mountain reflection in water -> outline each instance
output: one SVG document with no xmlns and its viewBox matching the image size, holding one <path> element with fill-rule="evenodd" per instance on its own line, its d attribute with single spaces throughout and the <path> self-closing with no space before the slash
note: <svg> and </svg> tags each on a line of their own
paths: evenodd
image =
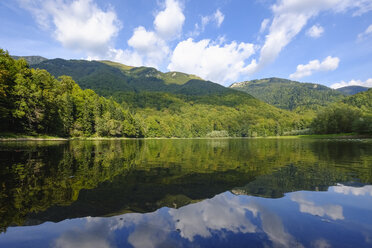
<svg viewBox="0 0 372 248">
<path fill-rule="evenodd" d="M 0 164 L 1 192 L 0 225 L 4 232 L 0 236 L 0 247 L 247 247 L 372 247 L 372 143 L 368 141 L 267 140 L 225 139 L 221 140 L 151 140 L 64 142 L 60 143 L 9 143 L 0 145 Z"/>
</svg>

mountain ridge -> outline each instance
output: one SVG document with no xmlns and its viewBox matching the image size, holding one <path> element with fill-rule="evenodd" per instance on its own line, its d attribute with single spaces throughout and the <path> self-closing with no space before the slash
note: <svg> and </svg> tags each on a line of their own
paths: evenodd
<svg viewBox="0 0 372 248">
<path fill-rule="evenodd" d="M 18 56 L 12 55 L 11 57 L 16 60 L 18 60 L 22 58 L 26 60 L 27 61 L 29 65 L 37 64 L 43 61 L 49 60 L 47 58 L 40 56 L 36 55 L 28 56 Z"/>
<path fill-rule="evenodd" d="M 345 96 L 344 94 L 321 84 L 305 83 L 279 78 L 273 77 L 271 78 L 266 78 L 240 82 L 230 85 L 231 88 L 245 92 L 265 102 L 280 108 L 300 112 L 310 110 L 316 110 L 329 104 L 340 100 Z"/>
<path fill-rule="evenodd" d="M 366 91 L 370 89 L 369 87 L 359 86 L 355 85 L 357 86 L 347 86 L 339 88 L 336 89 L 336 90 L 341 92 L 347 95 L 354 95 L 358 93 Z"/>
<path fill-rule="evenodd" d="M 285 110 L 279 109 L 251 96 L 250 94 L 232 89 L 210 81 L 201 80 L 197 77 L 177 72 L 165 73 L 160 72 L 154 68 L 142 67 L 132 67 L 112 62 L 55 59 L 44 61 L 31 67 L 45 69 L 55 76 L 67 75 L 72 77 L 83 89 L 92 89 L 100 95 L 113 99 L 129 108 L 144 128 L 146 137 L 204 137 L 210 135 L 226 135 L 234 137 L 281 135 L 286 132 L 306 128 L 308 121 L 296 114 Z M 168 78 L 176 73 L 178 83 L 169 83 Z"/>
</svg>

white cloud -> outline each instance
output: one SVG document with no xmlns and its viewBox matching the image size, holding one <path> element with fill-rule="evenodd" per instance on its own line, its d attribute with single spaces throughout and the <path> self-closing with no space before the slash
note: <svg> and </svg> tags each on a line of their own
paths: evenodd
<svg viewBox="0 0 372 248">
<path fill-rule="evenodd" d="M 247 65 L 245 61 L 255 52 L 254 45 L 249 43 L 238 43 L 234 41 L 229 44 L 217 44 L 207 39 L 195 42 L 190 38 L 179 43 L 174 50 L 171 59 L 168 69 L 171 70 L 181 71 L 198 75 L 205 79 L 220 83 L 234 82 L 240 75 L 242 75 L 250 73 L 255 64 L 255 61 Z"/>
<path fill-rule="evenodd" d="M 197 36 L 204 31 L 206 27 L 209 23 L 214 22 L 218 28 L 220 27 L 223 22 L 225 17 L 223 13 L 218 9 L 217 9 L 215 13 L 211 15 L 206 16 L 202 16 L 201 19 L 200 23 L 201 24 L 197 23 L 195 25 L 194 31 L 190 32 L 188 36 L 194 37 Z"/>
<path fill-rule="evenodd" d="M 367 195 L 372 196 L 372 187 L 371 185 L 367 185 L 362 187 L 358 187 L 346 186 L 341 184 L 337 184 L 339 185 L 332 187 L 332 190 L 336 193 L 348 195 L 361 196 Z"/>
<path fill-rule="evenodd" d="M 144 27 L 140 26 L 135 29 L 133 35 L 128 41 L 128 45 L 134 49 L 136 53 L 137 53 L 143 57 L 146 57 L 146 64 L 155 66 L 162 62 L 162 60 L 169 54 L 169 49 L 165 41 L 159 37 L 155 32 L 147 31 Z"/>
<path fill-rule="evenodd" d="M 308 213 L 312 215 L 319 216 L 324 217 L 322 216 L 327 216 L 334 220 L 344 219 L 342 206 L 329 204 L 327 205 L 317 205 L 313 202 L 305 199 L 305 198 L 302 192 L 296 192 L 291 195 L 291 200 L 299 204 L 300 212 L 304 213 Z"/>
<path fill-rule="evenodd" d="M 321 62 L 318 60 L 313 60 L 309 62 L 309 63 L 305 65 L 301 64 L 298 65 L 295 73 L 291 74 L 288 76 L 292 79 L 299 79 L 308 76 L 312 75 L 314 72 L 321 71 L 331 71 L 337 69 L 339 62 L 340 61 L 338 57 L 334 57 L 328 56 Z"/>
<path fill-rule="evenodd" d="M 344 12 L 351 9 L 354 10 L 353 15 L 360 15 L 372 10 L 372 1 L 368 0 L 303 0 L 299 1 L 291 0 L 279 0 L 272 7 L 274 15 L 269 31 L 264 44 L 261 49 L 259 62 L 255 70 L 257 70 L 274 61 L 284 47 L 288 45 L 292 40 L 303 28 L 309 19 L 317 15 L 322 11 Z"/>
<path fill-rule="evenodd" d="M 359 86 L 368 87 L 372 87 L 372 78 L 370 78 L 365 81 L 358 80 L 354 80 L 354 79 L 349 81 L 349 82 L 342 81 L 338 83 L 335 83 L 330 86 L 331 88 L 335 89 L 348 86 Z"/>
<path fill-rule="evenodd" d="M 142 56 L 138 53 L 127 49 L 125 50 L 121 49 L 117 49 L 111 48 L 106 56 L 111 60 L 115 62 L 123 63 L 127 65 L 134 66 L 143 66 L 144 64 L 144 62 Z M 102 59 L 100 58 L 94 58 L 92 59 L 98 60 Z"/>
<path fill-rule="evenodd" d="M 314 25 L 305 33 L 309 36 L 313 38 L 318 38 L 323 34 L 324 30 L 324 28 L 322 26 L 318 25 Z"/>
<path fill-rule="evenodd" d="M 200 236 L 205 238 L 210 237 L 217 231 L 227 231 L 235 233 L 265 233 L 272 242 L 274 247 L 303 247 L 293 236 L 286 231 L 280 217 L 267 209 L 253 199 L 249 199 L 249 201 L 241 201 L 242 198 L 246 198 L 246 196 L 241 197 L 233 195 L 230 193 L 223 193 L 210 199 L 194 204 L 188 205 L 179 209 L 170 209 L 169 213 L 172 217 L 177 229 L 180 229 L 180 235 L 188 240 L 193 241 L 195 237 Z M 257 226 L 250 221 L 257 218 L 261 220 L 253 222 L 261 224 Z M 247 218 L 247 212 L 251 212 L 254 218 Z"/>
<path fill-rule="evenodd" d="M 226 194 L 221 194 L 211 199 L 200 202 L 200 203 L 188 205 L 179 209 L 170 209 L 169 213 L 172 217 L 176 226 L 176 228 L 180 230 L 180 235 L 188 240 L 193 241 L 196 236 L 200 236 L 204 238 L 211 237 L 213 232 L 213 231 L 225 229 L 234 233 L 252 233 L 256 232 L 257 227 L 250 222 L 250 220 L 245 217 L 248 208 L 245 204 L 240 204 L 238 197 L 230 197 Z"/>
<path fill-rule="evenodd" d="M 370 25 L 369 25 L 365 31 L 359 34 L 358 35 L 358 40 L 362 40 L 372 35 L 372 24 Z"/>
<path fill-rule="evenodd" d="M 56 40 L 60 42 L 66 48 L 87 53 L 90 55 L 104 54 L 109 48 L 113 39 L 118 33 L 121 27 L 121 23 L 117 18 L 115 11 L 113 9 L 103 10 L 98 7 L 92 0 L 74 0 L 76 1 L 54 0 L 42 1 L 38 0 L 34 1 L 28 0 L 19 0 L 22 7 L 30 11 L 36 19 L 40 26 L 45 29 L 52 29 Z"/>
<path fill-rule="evenodd" d="M 161 38 L 166 39 L 172 39 L 177 37 L 180 35 L 184 21 L 185 21 L 185 17 L 183 13 L 179 2 L 175 0 L 166 0 L 165 5 L 165 9 L 159 12 L 155 18 L 154 22 L 154 26 L 157 33 Z"/>
<path fill-rule="evenodd" d="M 258 32 L 262 33 L 265 32 L 270 21 L 270 19 L 264 19 L 261 24 L 260 31 Z"/>
<path fill-rule="evenodd" d="M 154 31 L 148 31 L 142 25 L 134 29 L 132 37 L 127 42 L 130 48 L 124 50 L 120 49 L 110 49 L 109 58 L 115 61 L 134 66 L 149 66 L 158 68 L 163 64 L 165 59 L 169 57 L 170 51 L 168 42 L 176 38 L 181 34 L 182 28 L 185 18 L 182 12 L 181 4 L 175 0 L 165 0 L 164 10 L 160 11 L 155 17 L 154 22 Z"/>
<path fill-rule="evenodd" d="M 223 22 L 225 17 L 223 13 L 218 9 L 217 9 L 215 13 L 212 15 L 206 16 L 202 16 L 201 19 L 201 31 L 205 31 L 204 30 L 207 24 L 211 23 L 209 22 L 214 22 L 218 28 L 219 27 L 220 27 Z"/>
<path fill-rule="evenodd" d="M 214 18 L 218 27 L 220 27 L 225 18 L 223 13 L 218 9 L 217 10 L 214 15 Z"/>
<path fill-rule="evenodd" d="M 115 241 L 115 235 L 118 233 L 127 233 L 128 237 L 127 242 L 134 247 L 179 247 L 180 240 L 175 234 L 176 229 L 185 241 L 193 242 L 198 237 L 209 238 L 216 234 L 222 238 L 226 233 L 245 234 L 250 233 L 262 237 L 266 236 L 272 243 L 272 247 L 303 247 L 286 229 L 280 217 L 267 208 L 254 198 L 245 196 L 238 196 L 234 195 L 229 192 L 225 192 L 208 199 L 181 207 L 177 209 L 167 208 L 161 208 L 154 212 L 144 214 L 130 213 L 109 218 L 91 217 L 83 218 L 80 227 L 76 227 L 68 229 L 51 244 L 57 247 L 114 247 Z M 186 246 L 199 243 L 187 243 L 183 242 Z"/>
<path fill-rule="evenodd" d="M 314 240 L 316 241 L 312 242 L 312 247 L 317 248 L 330 248 L 332 247 L 327 240 L 323 239 L 317 239 L 319 240 Z"/>
</svg>

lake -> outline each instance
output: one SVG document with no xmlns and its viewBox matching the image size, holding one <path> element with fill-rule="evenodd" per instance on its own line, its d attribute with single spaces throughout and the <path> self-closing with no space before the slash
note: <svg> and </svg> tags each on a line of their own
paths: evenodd
<svg viewBox="0 0 372 248">
<path fill-rule="evenodd" d="M 372 247 L 372 140 L 258 139 L 206 139 L 142 140 L 132 140 L 33 142 L 0 142 L 0 247 L 231 247 Z"/>
</svg>

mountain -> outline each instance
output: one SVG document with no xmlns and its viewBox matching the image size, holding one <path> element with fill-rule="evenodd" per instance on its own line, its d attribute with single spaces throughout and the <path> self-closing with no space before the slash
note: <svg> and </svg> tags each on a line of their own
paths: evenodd
<svg viewBox="0 0 372 248">
<path fill-rule="evenodd" d="M 10 56 L 14 59 L 17 60 L 23 58 L 27 61 L 29 65 L 37 64 L 42 62 L 46 60 L 49 60 L 45 58 L 40 56 Z"/>
<path fill-rule="evenodd" d="M 267 78 L 265 79 L 248 81 L 232 84 L 230 88 L 246 92 L 263 101 L 282 109 L 293 110 L 300 112 L 306 110 L 317 110 L 319 107 L 326 106 L 330 103 L 335 102 L 344 98 L 344 94 L 340 92 L 319 84 L 305 83 L 278 78 Z"/>
<path fill-rule="evenodd" d="M 129 108 L 143 128 L 146 137 L 182 137 L 227 136 L 258 136 L 279 135 L 296 130 L 306 128 L 309 122 L 297 114 L 282 110 L 261 101 L 244 92 L 222 86 L 212 82 L 203 80 L 196 76 L 178 72 L 163 73 L 151 67 L 133 67 L 109 61 L 95 61 L 54 59 L 41 62 L 31 67 L 45 69 L 55 76 L 67 75 L 72 77 L 83 89 L 91 89 L 105 97 L 111 98 Z"/>
<path fill-rule="evenodd" d="M 344 87 L 336 89 L 338 91 L 346 95 L 353 95 L 358 93 L 361 92 L 367 91 L 369 89 L 368 87 L 358 86 L 348 86 Z"/>
<path fill-rule="evenodd" d="M 356 107 L 364 111 L 364 112 L 368 112 L 372 114 L 372 88 L 371 88 L 366 91 L 357 93 L 357 94 L 350 96 L 344 99 L 343 100 L 344 103 L 351 106 Z"/>
<path fill-rule="evenodd" d="M 167 84 L 184 84 L 190 80 L 195 79 L 199 80 L 203 80 L 203 79 L 195 75 L 183 73 L 181 72 L 171 72 L 163 73 L 159 71 L 154 68 L 146 67 L 136 67 L 124 65 L 120 63 L 104 60 L 103 61 L 99 61 L 101 62 L 119 69 L 126 74 L 128 74 L 134 77 L 142 77 L 140 76 L 149 77 L 155 77 L 162 80 Z"/>
<path fill-rule="evenodd" d="M 45 69 L 56 77 L 63 75 L 69 75 L 83 88 L 89 88 L 106 95 L 111 95 L 111 93 L 119 91 L 124 92 L 167 92 L 179 94 L 200 94 L 200 88 L 206 94 L 230 90 L 217 84 L 203 80 L 195 75 L 191 75 L 179 72 L 172 72 L 164 73 L 150 67 L 137 67 L 127 66 L 119 63 L 108 61 L 65 60 L 61 59 L 45 60 L 38 64 L 33 64 L 32 67 L 36 68 Z"/>
</svg>

